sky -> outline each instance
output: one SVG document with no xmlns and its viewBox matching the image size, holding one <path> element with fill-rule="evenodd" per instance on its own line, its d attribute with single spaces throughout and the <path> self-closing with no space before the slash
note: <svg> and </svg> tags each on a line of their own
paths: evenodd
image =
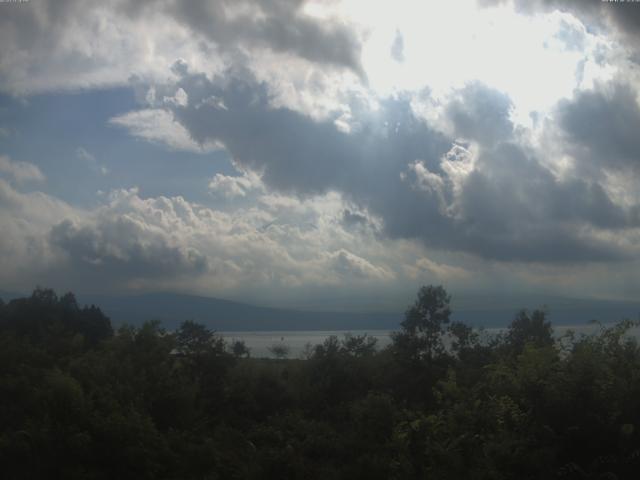
<svg viewBox="0 0 640 480">
<path fill-rule="evenodd" d="M 232 299 L 263 305 L 316 309 L 392 310 L 405 305 L 421 284 L 442 284 L 455 295 L 546 295 L 606 299 L 638 299 L 640 284 L 640 3 L 566 0 L 347 1 L 327 0 L 145 0 L 133 1 L 27 0 L 0 3 L 0 291 L 28 291 L 38 285 L 84 293 L 126 294 L 167 291 Z"/>
</svg>

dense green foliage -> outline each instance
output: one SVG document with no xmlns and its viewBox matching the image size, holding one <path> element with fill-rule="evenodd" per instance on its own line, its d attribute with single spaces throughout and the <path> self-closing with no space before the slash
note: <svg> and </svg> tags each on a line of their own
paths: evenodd
<svg viewBox="0 0 640 480">
<path fill-rule="evenodd" d="M 633 323 L 623 322 L 591 336 L 555 338 L 544 311 L 520 312 L 504 335 L 490 337 L 450 320 L 449 295 L 440 287 L 423 287 L 390 347 L 376 352 L 374 339 L 364 336 L 332 337 L 307 352 L 307 359 L 252 359 L 243 343 L 229 344 L 202 325 L 187 321 L 174 333 L 165 332 L 158 323 L 150 322 L 139 328 L 124 327 L 113 333 L 108 319 L 96 307 L 80 308 L 71 293 L 59 298 L 50 290 L 37 289 L 31 297 L 0 304 L 0 461 L 3 478 L 111 479 L 116 478 L 229 479 L 414 479 L 538 479 L 637 478 L 640 466 L 640 349 L 635 339 L 625 334 Z"/>
</svg>

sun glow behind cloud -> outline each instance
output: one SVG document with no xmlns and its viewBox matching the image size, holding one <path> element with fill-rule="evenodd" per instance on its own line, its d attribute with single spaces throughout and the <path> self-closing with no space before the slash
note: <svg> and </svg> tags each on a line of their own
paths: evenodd
<svg viewBox="0 0 640 480">
<path fill-rule="evenodd" d="M 594 81 L 612 77 L 612 69 L 597 64 L 592 57 L 596 48 L 606 47 L 610 41 L 587 32 L 583 24 L 570 14 L 558 12 L 548 15 L 525 16 L 518 13 L 509 4 L 488 8 L 478 8 L 476 0 L 450 2 L 428 2 L 416 1 L 384 2 L 352 1 L 341 6 L 340 13 L 345 19 L 358 25 L 364 36 L 362 60 L 370 87 L 378 98 L 401 92 L 429 89 L 432 99 L 444 99 L 454 90 L 474 81 L 483 83 L 508 95 L 514 104 L 513 120 L 529 126 L 531 112 L 545 113 L 561 98 L 570 97 L 576 87 L 593 85 Z M 573 48 L 559 38 L 565 29 L 572 29 L 583 43 L 584 49 Z M 397 35 L 402 39 L 402 61 L 398 61 L 390 52 Z M 581 67 L 587 72 L 580 78 L 578 73 Z"/>
</svg>

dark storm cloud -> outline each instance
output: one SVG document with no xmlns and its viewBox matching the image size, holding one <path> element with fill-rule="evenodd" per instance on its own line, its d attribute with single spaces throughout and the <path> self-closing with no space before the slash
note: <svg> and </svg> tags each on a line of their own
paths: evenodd
<svg viewBox="0 0 640 480">
<path fill-rule="evenodd" d="M 317 121 L 292 110 L 270 107 L 267 89 L 246 75 L 215 84 L 203 77 L 186 73 L 179 85 L 189 96 L 189 106 L 172 106 L 175 116 L 199 142 L 216 141 L 221 142 L 239 165 L 262 173 L 265 184 L 274 189 L 303 196 L 311 196 L 333 190 L 341 192 L 348 200 L 383 220 L 385 233 L 392 238 L 415 238 L 432 247 L 473 253 L 490 259 L 567 262 L 622 259 L 630 254 L 592 234 L 593 230 L 619 231 L 638 226 L 638 215 L 615 204 L 597 182 L 577 179 L 560 181 L 529 152 L 512 139 L 513 127 L 509 119 L 511 103 L 504 95 L 477 84 L 466 87 L 445 111 L 454 125 L 455 135 L 474 139 L 479 146 L 479 155 L 473 170 L 463 178 L 450 177 L 446 170 L 462 166 L 463 158 L 443 159 L 453 142 L 414 116 L 409 99 L 400 97 L 383 102 L 377 112 L 356 111 L 359 125 L 348 134 L 340 131 L 329 121 Z"/>
<path fill-rule="evenodd" d="M 201 75 L 187 75 L 179 85 L 189 94 L 189 107 L 174 109 L 174 114 L 199 143 L 214 139 L 224 145 L 234 160 L 243 166 L 262 173 L 265 184 L 280 191 L 306 196 L 321 194 L 331 190 L 340 191 L 349 199 L 383 217 L 388 231 L 392 236 L 405 237 L 413 230 L 417 212 L 421 221 L 435 226 L 444 222 L 436 201 L 424 201 L 428 193 L 414 190 L 401 179 L 401 174 L 415 159 L 423 159 L 433 170 L 438 168 L 440 158 L 450 147 L 450 140 L 429 128 L 413 115 L 408 99 L 395 99 L 384 102 L 375 114 L 363 111 L 358 115 L 360 126 L 349 134 L 339 131 L 331 121 L 316 121 L 290 109 L 270 107 L 265 86 L 254 82 L 244 74 L 243 78 L 225 82 L 226 87 L 214 85 Z"/>
<path fill-rule="evenodd" d="M 81 11 L 86 5 L 78 0 L 63 0 L 57 1 L 43 0 L 28 2 L 0 2 L 0 40 L 2 44 L 0 51 L 0 83 L 10 77 L 13 69 L 23 70 L 28 64 L 29 76 L 36 76 L 47 75 L 41 64 L 46 62 L 33 61 L 54 54 L 54 49 L 65 50 L 60 44 L 60 39 L 71 26 L 71 22 L 82 16 Z M 75 71 L 90 63 L 90 59 L 80 53 L 81 48 L 76 47 L 73 52 L 65 52 L 64 58 L 65 66 L 69 71 Z"/>
<path fill-rule="evenodd" d="M 558 180 L 532 156 L 514 143 L 501 143 L 495 148 L 482 152 L 475 169 L 466 181 L 460 201 L 459 231 L 465 234 L 460 240 L 466 249 L 472 249 L 484 257 L 511 260 L 521 260 L 566 262 L 622 259 L 629 254 L 587 235 L 583 230 L 584 226 L 607 230 L 619 230 L 638 225 L 638 216 L 615 205 L 599 184 L 576 179 L 565 181 Z"/>
<path fill-rule="evenodd" d="M 629 167 L 637 172 L 640 168 L 640 108 L 636 99 L 636 92 L 627 84 L 616 83 L 593 90 L 579 93 L 575 99 L 561 102 L 558 107 L 559 123 L 575 157 L 582 162 L 587 161 L 594 166 L 619 169 Z"/>
<path fill-rule="evenodd" d="M 82 8 L 83 3 L 79 0 L 46 0 L 35 2 L 25 2 L 17 5 L 10 2 L 3 2 L 0 6 L 0 28 L 5 32 L 10 32 L 15 41 L 11 48 L 18 48 L 27 52 L 41 44 L 56 37 L 68 26 L 78 8 Z"/>
<path fill-rule="evenodd" d="M 269 48 L 281 52 L 289 52 L 312 61 L 347 67 L 364 76 L 360 63 L 360 45 L 354 34 L 347 26 L 340 23 L 314 18 L 302 12 L 306 0 L 212 0 L 170 1 L 167 8 L 173 17 L 181 20 L 192 28 L 225 48 L 235 48 L 240 44 L 245 43 Z"/>
<path fill-rule="evenodd" d="M 149 278 L 160 276 L 184 274 L 200 274 L 207 270 L 207 258 L 193 248 L 172 244 L 164 233 L 145 228 L 144 224 L 123 215 L 100 219 L 95 224 L 78 226 L 67 219 L 52 228 L 49 237 L 51 244 L 61 249 L 68 254 L 76 273 L 89 275 L 95 279 L 95 274 L 99 274 L 101 279 L 106 282 L 122 279 Z"/>
<path fill-rule="evenodd" d="M 124 83 L 131 74 L 147 73 L 145 61 L 153 60 L 155 50 L 161 48 L 163 38 L 152 28 L 158 25 L 166 26 L 165 36 L 170 37 L 183 27 L 204 55 L 215 57 L 227 56 L 237 63 L 243 63 L 247 56 L 259 55 L 265 50 L 287 54 L 327 66 L 350 69 L 362 79 L 366 77 L 360 62 L 360 41 L 353 29 L 337 19 L 317 18 L 304 12 L 305 0 L 158 0 L 87 2 L 76 0 L 41 0 L 21 3 L 0 2 L 0 37 L 3 47 L 0 51 L 0 85 L 14 93 L 51 88 L 70 88 L 101 83 Z"/>
<path fill-rule="evenodd" d="M 361 185 L 358 190 L 382 187 L 386 183 L 399 181 L 399 172 L 410 162 L 422 157 L 436 167 L 440 155 L 449 149 L 449 141 L 443 136 L 431 130 L 412 114 L 408 99 L 387 100 L 375 116 L 362 119 L 360 129 L 350 134 L 339 131 L 331 121 L 316 121 L 300 113 L 284 108 L 272 108 L 269 104 L 269 93 L 265 85 L 257 83 L 244 71 L 240 76 L 225 80 L 218 85 L 211 82 L 203 75 L 186 75 L 178 85 L 186 91 L 189 97 L 189 107 L 173 107 L 174 114 L 199 143 L 214 139 L 225 145 L 231 156 L 242 165 L 264 174 L 263 179 L 269 186 L 302 196 L 320 194 L 329 190 L 352 191 L 354 186 Z"/>
<path fill-rule="evenodd" d="M 453 124 L 457 135 L 469 140 L 474 140 L 483 145 L 492 145 L 498 141 L 508 139 L 513 131 L 513 126 L 509 118 L 512 104 L 508 96 L 503 93 L 487 87 L 479 82 L 475 82 L 462 89 L 457 97 L 449 103 L 446 109 L 446 115 Z"/>
</svg>

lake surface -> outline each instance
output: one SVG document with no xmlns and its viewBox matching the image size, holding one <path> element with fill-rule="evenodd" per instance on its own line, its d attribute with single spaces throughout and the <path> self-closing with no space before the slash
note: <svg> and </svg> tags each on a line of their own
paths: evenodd
<svg viewBox="0 0 640 480">
<path fill-rule="evenodd" d="M 352 331 L 272 331 L 250 332 L 219 332 L 227 341 L 242 340 L 250 350 L 251 357 L 258 358 L 264 357 L 272 358 L 269 348 L 275 345 L 285 345 L 291 350 L 287 358 L 303 358 L 307 344 L 313 346 L 318 344 L 322 344 L 329 336 L 334 335 L 343 340 L 345 333 L 350 333 L 354 335 L 364 335 L 365 333 L 377 339 L 377 348 L 380 349 L 385 347 L 391 343 L 390 331 L 384 330 L 354 330 Z"/>
<path fill-rule="evenodd" d="M 242 340 L 250 350 L 251 357 L 258 358 L 273 358 L 269 348 L 275 345 L 286 345 L 290 350 L 288 358 L 303 358 L 307 345 L 314 346 L 323 343 L 329 336 L 334 335 L 343 340 L 345 334 L 362 335 L 366 334 L 377 339 L 377 349 L 381 349 L 391 344 L 390 331 L 386 330 L 354 330 L 350 331 L 336 330 L 334 331 L 267 331 L 245 332 L 218 332 L 229 342 L 236 340 Z M 578 335 L 582 334 L 587 335 L 595 333 L 601 328 L 596 324 L 585 324 L 583 325 L 561 326 L 553 326 L 555 337 L 561 337 L 570 329 Z M 504 332 L 506 328 L 487 328 L 480 331 L 482 335 L 491 336 Z M 640 329 L 634 328 L 629 333 L 637 338 L 640 338 Z M 614 324 L 606 324 L 607 327 Z"/>
</svg>

